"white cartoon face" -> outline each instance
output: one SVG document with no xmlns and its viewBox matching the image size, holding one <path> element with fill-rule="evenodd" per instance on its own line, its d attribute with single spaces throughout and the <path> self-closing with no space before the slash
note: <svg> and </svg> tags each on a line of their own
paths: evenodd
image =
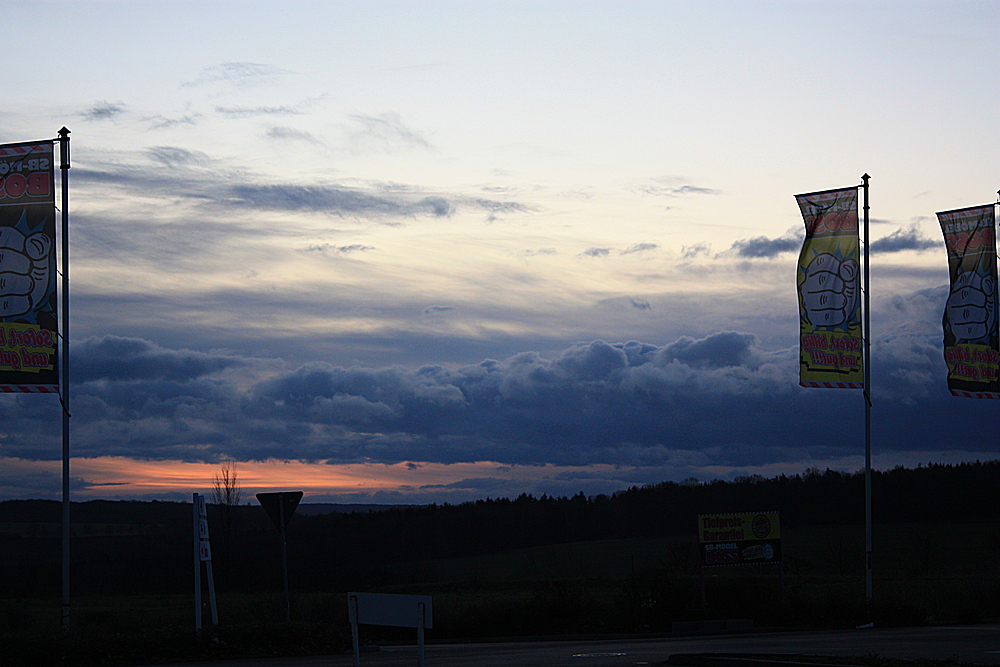
<svg viewBox="0 0 1000 667">
<path fill-rule="evenodd" d="M 825 253 L 816 256 L 805 269 L 805 278 L 799 288 L 802 306 L 807 318 L 813 326 L 831 327 L 842 326 L 848 322 L 856 311 L 858 300 L 857 280 L 859 273 L 859 266 L 857 261 L 853 259 L 838 260 L 833 254 Z"/>
<path fill-rule="evenodd" d="M 46 234 L 37 233 L 26 236 L 12 227 L 0 227 L 0 318 L 18 317 L 34 310 L 49 292 L 51 239 Z"/>
<path fill-rule="evenodd" d="M 966 342 L 984 339 L 988 336 L 995 316 L 995 301 L 996 285 L 992 277 L 980 275 L 976 270 L 961 272 L 954 282 L 946 307 L 949 327 L 957 340 Z"/>
</svg>

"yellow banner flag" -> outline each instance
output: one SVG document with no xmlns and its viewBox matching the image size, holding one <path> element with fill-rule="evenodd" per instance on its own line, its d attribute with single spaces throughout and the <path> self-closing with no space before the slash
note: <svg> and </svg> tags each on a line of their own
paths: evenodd
<svg viewBox="0 0 1000 667">
<path fill-rule="evenodd" d="M 805 224 L 806 234 L 797 267 L 797 285 L 800 316 L 800 385 L 808 387 L 863 388 L 863 344 L 861 319 L 860 258 L 857 186 L 796 196 Z"/>
</svg>

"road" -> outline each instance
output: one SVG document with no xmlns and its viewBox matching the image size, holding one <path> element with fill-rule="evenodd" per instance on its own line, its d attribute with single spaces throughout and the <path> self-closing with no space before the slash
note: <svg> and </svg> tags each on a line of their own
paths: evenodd
<svg viewBox="0 0 1000 667">
<path fill-rule="evenodd" d="M 664 664 L 670 657 L 687 654 L 734 653 L 851 656 L 878 656 L 882 658 L 944 660 L 1000 666 L 1000 624 L 958 627 L 757 633 L 712 636 L 598 640 L 590 639 L 550 641 L 460 644 L 432 644 L 425 646 L 426 667 L 615 667 Z M 156 667 L 352 667 L 352 654 L 319 657 L 242 660 L 160 665 Z M 417 666 L 416 646 L 394 646 L 361 655 L 362 667 Z"/>
</svg>

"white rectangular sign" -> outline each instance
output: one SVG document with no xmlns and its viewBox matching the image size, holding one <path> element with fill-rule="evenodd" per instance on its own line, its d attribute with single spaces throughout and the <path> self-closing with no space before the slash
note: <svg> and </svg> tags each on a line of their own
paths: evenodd
<svg viewBox="0 0 1000 667">
<path fill-rule="evenodd" d="M 349 599 L 349 616 L 352 624 L 361 624 L 421 628 L 432 629 L 432 596 L 351 593 L 347 595 Z"/>
</svg>

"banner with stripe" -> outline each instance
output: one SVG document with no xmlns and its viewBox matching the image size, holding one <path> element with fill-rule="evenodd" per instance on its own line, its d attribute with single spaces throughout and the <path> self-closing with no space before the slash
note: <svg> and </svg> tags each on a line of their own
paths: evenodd
<svg viewBox="0 0 1000 667">
<path fill-rule="evenodd" d="M 806 233 L 797 268 L 797 286 L 800 317 L 800 385 L 808 387 L 863 388 L 863 344 L 861 319 L 860 254 L 858 215 L 858 191 L 856 187 L 796 195 L 805 226 Z"/>
<path fill-rule="evenodd" d="M 948 370 L 948 385 L 953 395 L 977 398 L 1000 398 L 1000 361 L 998 353 L 998 331 L 997 260 L 995 207 L 991 204 L 937 213 L 945 241 L 949 264 L 950 290 L 943 317 L 944 355 Z"/>
<path fill-rule="evenodd" d="M 0 392 L 58 392 L 57 338 L 58 322 L 56 288 L 54 153 L 53 141 L 45 141 L 0 145 Z"/>
</svg>

